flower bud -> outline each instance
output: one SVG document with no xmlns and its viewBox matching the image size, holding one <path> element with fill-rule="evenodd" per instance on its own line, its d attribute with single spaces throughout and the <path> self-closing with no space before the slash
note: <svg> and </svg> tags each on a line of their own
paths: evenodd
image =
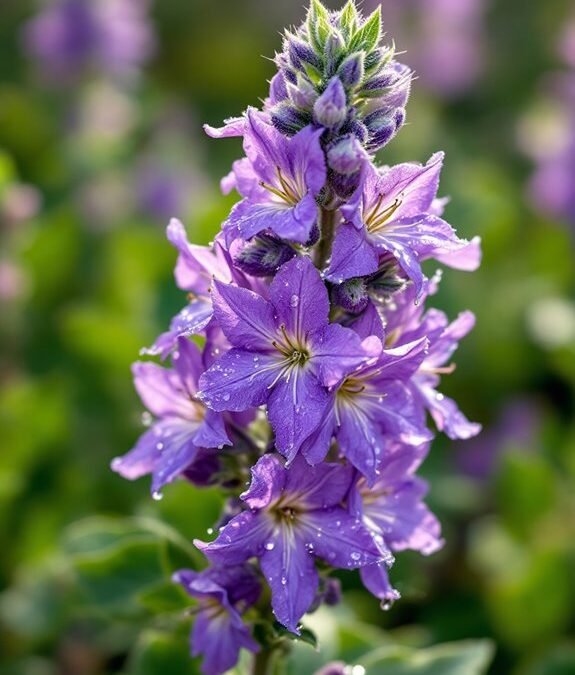
<svg viewBox="0 0 575 675">
<path fill-rule="evenodd" d="M 347 103 L 345 91 L 339 78 L 335 77 L 330 80 L 322 95 L 317 100 L 314 105 L 314 120 L 319 124 L 329 129 L 333 129 L 338 127 L 345 121 L 347 114 Z"/>
<path fill-rule="evenodd" d="M 344 87 L 347 89 L 351 89 L 357 87 L 361 82 L 364 76 L 364 54 L 361 52 L 357 52 L 351 54 L 345 58 L 338 68 L 337 74 Z"/>
<path fill-rule="evenodd" d="M 384 300 L 394 293 L 401 291 L 406 287 L 406 279 L 400 273 L 397 263 L 396 264 L 395 260 L 384 263 L 376 273 L 369 277 L 367 284 L 369 294 L 377 300 Z"/>
<path fill-rule="evenodd" d="M 293 248 L 287 244 L 275 238 L 268 235 L 262 234 L 249 242 L 234 258 L 234 262 L 236 266 L 249 275 L 257 277 L 273 276 L 280 266 L 295 256 L 295 252 Z"/>
<path fill-rule="evenodd" d="M 338 285 L 333 286 L 331 296 L 333 302 L 347 311 L 356 314 L 364 310 L 369 302 L 369 298 L 365 278 L 357 277 L 346 281 Z"/>
<path fill-rule="evenodd" d="M 332 77 L 336 72 L 341 61 L 345 54 L 345 42 L 340 32 L 332 28 L 332 31 L 328 37 L 325 47 L 325 57 L 326 61 L 325 70 L 326 77 Z"/>
<path fill-rule="evenodd" d="M 358 187 L 361 179 L 361 171 L 358 171 L 352 174 L 347 175 L 338 173 L 330 169 L 328 172 L 328 183 L 331 188 L 339 198 L 344 200 L 349 199 Z"/>
<path fill-rule="evenodd" d="M 282 72 L 277 72 L 270 82 L 270 87 L 269 100 L 271 105 L 275 105 L 285 100 L 288 96 L 288 91 L 285 79 Z"/>
<path fill-rule="evenodd" d="M 311 122 L 311 115 L 286 103 L 281 103 L 271 110 L 271 121 L 275 128 L 281 133 L 288 136 L 292 136 Z"/>
<path fill-rule="evenodd" d="M 312 47 L 292 34 L 287 34 L 288 50 L 290 61 L 294 68 L 301 69 L 303 64 L 307 64 L 320 71 L 323 65 L 320 58 L 315 52 Z"/>
<path fill-rule="evenodd" d="M 352 134 L 348 134 L 335 142 L 327 151 L 327 159 L 329 167 L 340 174 L 349 175 L 359 171 L 363 162 L 367 159 L 367 154 L 356 136 Z"/>
<path fill-rule="evenodd" d="M 318 96 L 317 92 L 315 88 L 308 79 L 299 74 L 297 75 L 297 85 L 294 85 L 288 82 L 287 89 L 290 99 L 296 107 L 306 110 L 310 110 Z"/>
</svg>

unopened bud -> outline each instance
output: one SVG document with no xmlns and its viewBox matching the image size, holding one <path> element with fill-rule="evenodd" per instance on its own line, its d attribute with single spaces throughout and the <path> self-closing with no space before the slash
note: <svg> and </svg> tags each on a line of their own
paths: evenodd
<svg viewBox="0 0 575 675">
<path fill-rule="evenodd" d="M 276 273 L 280 266 L 295 256 L 295 252 L 293 248 L 287 244 L 271 236 L 263 234 L 250 241 L 234 258 L 234 263 L 243 271 L 251 276 L 260 277 L 272 276 Z"/>
<path fill-rule="evenodd" d="M 331 79 L 322 95 L 318 98 L 314 105 L 314 120 L 319 124 L 329 129 L 333 129 L 338 127 L 345 121 L 347 114 L 347 103 L 345 91 L 339 78 L 335 77 Z"/>
<path fill-rule="evenodd" d="M 351 89 L 358 86 L 361 82 L 364 76 L 364 55 L 361 51 L 351 54 L 340 64 L 337 74 L 344 87 L 347 89 Z"/>
<path fill-rule="evenodd" d="M 368 157 L 360 142 L 356 136 L 352 134 L 348 134 L 335 142 L 327 151 L 327 158 L 329 167 L 340 174 L 349 175 L 359 171 L 363 163 Z"/>
<path fill-rule="evenodd" d="M 333 302 L 347 311 L 355 314 L 359 313 L 365 309 L 369 301 L 369 296 L 367 290 L 366 282 L 364 278 L 358 277 L 346 281 L 333 287 L 331 294 Z"/>
<path fill-rule="evenodd" d="M 292 136 L 311 122 L 311 115 L 308 113 L 286 103 L 281 103 L 271 110 L 271 121 L 275 128 L 281 133 L 288 136 Z"/>
<path fill-rule="evenodd" d="M 306 110 L 311 110 L 312 107 L 318 96 L 316 89 L 306 78 L 299 74 L 298 74 L 296 86 L 288 82 L 287 89 L 290 99 L 296 107 Z"/>
</svg>

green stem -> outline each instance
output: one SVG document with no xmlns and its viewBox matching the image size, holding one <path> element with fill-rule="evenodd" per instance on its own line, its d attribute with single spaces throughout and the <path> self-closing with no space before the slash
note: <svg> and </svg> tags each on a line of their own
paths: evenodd
<svg viewBox="0 0 575 675">
<path fill-rule="evenodd" d="M 259 652 L 254 655 L 254 657 L 251 675 L 273 675 L 273 663 L 275 659 L 276 650 L 272 647 L 262 647 Z"/>
<path fill-rule="evenodd" d="M 321 237 L 317 247 L 316 258 L 316 265 L 320 270 L 324 268 L 330 256 L 333 241 L 335 224 L 335 211 L 322 208 L 321 211 L 320 223 L 321 229 Z"/>
</svg>

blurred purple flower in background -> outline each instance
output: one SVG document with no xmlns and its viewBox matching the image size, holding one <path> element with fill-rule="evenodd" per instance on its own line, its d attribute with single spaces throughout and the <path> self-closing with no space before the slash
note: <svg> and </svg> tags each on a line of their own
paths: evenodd
<svg viewBox="0 0 575 675">
<path fill-rule="evenodd" d="M 479 481 L 488 479 L 496 470 L 504 453 L 509 449 L 530 450 L 534 445 L 534 440 L 540 432 L 542 412 L 536 401 L 518 398 L 506 404 L 498 418 L 482 435 L 465 443 L 458 444 L 458 451 L 457 462 L 462 471 L 471 477 Z"/>
<path fill-rule="evenodd" d="M 398 49 L 407 52 L 404 61 L 414 69 L 416 75 L 426 89 L 438 92 L 444 96 L 457 96 L 470 88 L 481 75 L 484 62 L 484 19 L 486 0 L 391 0 L 381 3 L 371 0 L 365 4 L 371 9 L 384 4 L 385 29 L 388 34 L 393 35 Z"/>
<path fill-rule="evenodd" d="M 575 227 L 575 17 L 565 27 L 558 44 L 558 54 L 569 68 L 548 75 L 543 82 L 543 92 L 548 110 L 543 110 L 542 119 L 524 119 L 520 131 L 520 143 L 526 153 L 535 159 L 537 166 L 528 187 L 528 196 L 536 209 L 553 218 L 566 221 Z"/>
<path fill-rule="evenodd" d="M 51 0 L 41 12 L 26 25 L 24 35 L 25 45 L 31 56 L 35 59 L 42 74 L 50 81 L 70 80 L 87 69 L 121 78 L 133 76 L 153 52 L 154 38 L 147 14 L 149 7 L 148 0 Z"/>
</svg>

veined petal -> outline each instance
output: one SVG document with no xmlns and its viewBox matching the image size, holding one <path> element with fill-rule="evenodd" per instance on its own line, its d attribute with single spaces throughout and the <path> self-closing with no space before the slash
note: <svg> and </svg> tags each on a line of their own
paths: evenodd
<svg viewBox="0 0 575 675">
<path fill-rule="evenodd" d="M 400 598 L 400 593 L 391 586 L 388 573 L 388 567 L 383 562 L 362 567 L 360 570 L 361 579 L 365 587 L 376 597 L 386 603 L 391 603 Z"/>
<path fill-rule="evenodd" d="M 268 419 L 274 431 L 276 448 L 290 462 L 296 455 L 303 441 L 320 423 L 329 400 L 329 394 L 307 366 L 294 366 L 288 375 L 282 376 L 275 384 L 268 400 Z"/>
<path fill-rule="evenodd" d="M 185 392 L 192 398 L 197 392 L 197 383 L 204 369 L 202 361 L 202 356 L 197 346 L 185 337 L 179 337 L 177 343 L 177 350 L 172 357 L 172 363 L 175 371 L 179 377 Z"/>
<path fill-rule="evenodd" d="M 151 489 L 153 493 L 158 492 L 166 485 L 182 474 L 193 461 L 197 453 L 198 449 L 193 440 L 198 427 L 197 423 L 190 422 L 176 418 L 167 418 L 157 423 L 141 437 L 135 447 L 127 454 L 112 461 L 112 469 L 129 480 L 134 480 L 146 474 L 152 474 L 153 478 Z"/>
<path fill-rule="evenodd" d="M 324 186 L 327 175 L 324 153 L 320 143 L 320 139 L 323 133 L 323 129 L 319 129 L 308 126 L 298 132 L 289 142 L 288 148 L 289 166 L 291 175 L 295 180 L 302 179 L 313 196 L 317 195 Z"/>
<path fill-rule="evenodd" d="M 339 425 L 336 430 L 336 436 L 342 452 L 349 462 L 359 470 L 367 479 L 370 484 L 374 483 L 379 472 L 379 465 L 389 445 L 389 441 L 382 432 L 379 420 L 374 419 L 377 413 L 372 409 L 364 410 L 360 402 L 347 404 L 343 403 L 338 405 L 339 415 Z"/>
<path fill-rule="evenodd" d="M 286 472 L 285 490 L 301 510 L 309 511 L 338 505 L 346 498 L 353 481 L 353 470 L 347 465 L 336 463 L 323 463 L 315 466 L 311 466 L 299 455 Z"/>
<path fill-rule="evenodd" d="M 212 319 L 213 313 L 212 300 L 201 298 L 193 301 L 179 312 L 172 320 L 170 324 L 170 329 L 159 336 L 151 347 L 143 350 L 142 353 L 153 355 L 159 354 L 163 360 L 172 352 L 176 345 L 179 337 L 187 337 L 202 332 L 208 325 Z"/>
<path fill-rule="evenodd" d="M 378 562 L 386 558 L 391 559 L 391 554 L 383 549 L 383 541 L 377 544 L 373 536 L 360 521 L 351 515 L 341 507 L 333 507 L 328 509 L 320 509 L 308 512 L 300 516 L 298 524 L 301 533 L 309 550 L 332 566 L 345 569 L 354 569 Z"/>
<path fill-rule="evenodd" d="M 258 460 L 251 470 L 252 477 L 249 489 L 241 495 L 241 499 L 246 502 L 251 509 L 262 509 L 269 505 L 279 497 L 284 489 L 286 476 L 286 471 L 278 456 L 271 454 L 266 454 Z"/>
<path fill-rule="evenodd" d="M 263 351 L 273 351 L 273 342 L 277 337 L 273 306 L 259 295 L 249 290 L 232 285 L 215 282 L 213 294 L 214 315 L 226 337 L 236 347 L 244 349 Z"/>
<path fill-rule="evenodd" d="M 299 535 L 294 527 L 287 525 L 282 525 L 274 538 L 268 544 L 265 551 L 260 560 L 261 569 L 270 587 L 272 594 L 272 608 L 277 620 L 291 631 L 299 634 L 298 625 L 301 618 L 310 607 L 316 595 L 319 583 L 314 558 L 306 549 L 304 542 Z"/>
<path fill-rule="evenodd" d="M 230 445 L 232 444 L 229 438 L 225 426 L 223 414 L 208 409 L 203 420 L 199 425 L 193 440 L 196 446 L 204 448 L 221 448 L 225 445 Z"/>
<path fill-rule="evenodd" d="M 309 363 L 321 383 L 327 387 L 336 385 L 346 376 L 361 367 L 376 361 L 382 350 L 381 340 L 374 336 L 369 337 L 362 341 L 355 331 L 337 324 L 331 324 L 309 334 L 309 341 L 311 348 L 311 357 Z"/>
<path fill-rule="evenodd" d="M 216 540 L 210 543 L 194 540 L 196 547 L 203 552 L 212 563 L 224 565 L 240 564 L 254 556 L 261 556 L 265 550 L 264 545 L 273 535 L 273 522 L 267 515 L 262 512 L 243 511 L 232 519 L 220 532 Z"/>
<path fill-rule="evenodd" d="M 301 342 L 310 331 L 326 326 L 328 322 L 329 302 L 327 291 L 318 271 L 309 258 L 297 257 L 289 261 L 282 266 L 272 281 L 270 288 L 270 299 L 276 310 L 279 322 L 284 324 L 289 335 L 296 336 Z"/>
<path fill-rule="evenodd" d="M 465 271 L 474 271 L 478 269 L 481 263 L 482 256 L 481 245 L 481 238 L 477 236 L 464 244 L 458 249 L 450 251 L 435 250 L 432 257 L 452 268 Z"/>
<path fill-rule="evenodd" d="M 239 117 L 231 118 L 224 120 L 224 126 L 218 128 L 205 124 L 203 128 L 206 134 L 211 137 L 217 139 L 222 138 L 244 136 L 246 125 L 246 120 L 245 115 Z"/>
<path fill-rule="evenodd" d="M 427 407 L 438 429 L 444 432 L 447 436 L 453 440 L 462 439 L 467 439 L 477 435 L 482 429 L 481 424 L 470 422 L 460 410 L 456 402 L 452 399 L 435 390 L 432 386 L 424 383 L 416 382 L 415 385 L 423 397 Z"/>
<path fill-rule="evenodd" d="M 270 394 L 270 389 L 283 367 L 278 357 L 236 349 L 232 349 L 217 360 L 200 378 L 200 391 L 197 396 L 207 405 L 215 411 L 233 411 L 237 412 L 261 405 L 266 402 Z"/>
<path fill-rule="evenodd" d="M 334 240 L 330 264 L 326 272 L 326 279 L 334 283 L 340 283 L 351 278 L 369 275 L 376 272 L 378 268 L 379 258 L 376 248 L 367 237 L 364 229 L 358 230 L 350 222 L 339 224 Z"/>
<path fill-rule="evenodd" d="M 190 400 L 189 394 L 179 376 L 175 371 L 150 362 L 135 362 L 132 367 L 135 387 L 143 403 L 152 414 L 158 417 L 171 416 L 194 420 L 199 420 L 197 409 Z"/>
</svg>

